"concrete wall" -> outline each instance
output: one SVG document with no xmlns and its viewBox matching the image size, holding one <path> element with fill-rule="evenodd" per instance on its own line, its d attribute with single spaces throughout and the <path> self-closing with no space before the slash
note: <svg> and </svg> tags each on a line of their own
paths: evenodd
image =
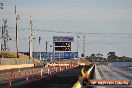
<svg viewBox="0 0 132 88">
<path fill-rule="evenodd" d="M 0 65 L 0 70 L 4 70 L 11 69 L 19 68 L 32 67 L 35 65 L 33 64 L 22 64 L 20 65 Z"/>
<path fill-rule="evenodd" d="M 33 63 L 32 60 L 24 58 L 0 58 L 0 65 L 13 65 L 26 64 L 32 64 Z"/>
</svg>

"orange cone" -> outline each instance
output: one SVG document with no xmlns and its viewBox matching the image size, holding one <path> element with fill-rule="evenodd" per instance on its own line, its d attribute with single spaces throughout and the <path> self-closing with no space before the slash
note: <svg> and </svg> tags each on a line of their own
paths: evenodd
<svg viewBox="0 0 132 88">
<path fill-rule="evenodd" d="M 40 69 L 40 79 L 44 78 L 43 77 L 43 69 Z"/>
<path fill-rule="evenodd" d="M 28 82 L 28 76 L 26 76 L 26 82 Z"/>
<path fill-rule="evenodd" d="M 13 86 L 12 85 L 12 83 L 10 79 L 8 81 L 9 87 Z"/>
<path fill-rule="evenodd" d="M 20 74 L 21 72 L 19 68 L 19 70 L 19 76 L 20 78 Z"/>
</svg>

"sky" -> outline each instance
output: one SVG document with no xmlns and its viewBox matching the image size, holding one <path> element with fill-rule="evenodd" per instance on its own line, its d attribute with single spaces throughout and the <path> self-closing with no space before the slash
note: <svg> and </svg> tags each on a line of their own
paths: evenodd
<svg viewBox="0 0 132 88">
<path fill-rule="evenodd" d="M 1 21 L 0 22 L 2 25 L 2 18 L 7 18 L 9 27 L 15 27 L 15 20 L 14 7 L 16 4 L 17 8 L 17 14 L 21 15 L 20 16 L 20 19 L 18 23 L 19 31 L 19 46 L 22 46 L 18 49 L 21 51 L 27 51 L 28 47 L 28 41 L 29 31 L 24 29 L 29 29 L 29 17 L 32 16 L 33 26 L 35 33 L 34 48 L 35 52 L 36 51 L 40 50 L 38 47 L 38 38 L 40 35 L 43 39 L 42 44 L 40 47 L 41 51 L 45 51 L 45 41 L 49 41 L 49 45 L 52 45 L 52 37 L 58 35 L 74 36 L 75 40 L 72 44 L 72 51 L 76 51 L 76 43 L 77 41 L 76 34 L 72 34 L 64 33 L 63 34 L 57 33 L 44 32 L 44 31 L 41 30 L 48 30 L 58 31 L 71 32 L 76 33 L 74 32 L 91 33 L 102 33 L 97 35 L 95 34 L 86 34 L 85 52 L 88 56 L 93 53 L 101 53 L 105 55 L 103 56 L 106 56 L 108 52 L 112 51 L 116 52 L 118 56 L 127 56 L 132 57 L 132 52 L 131 54 L 132 48 L 132 0 L 0 0 L 0 2 L 4 2 L 4 8 L 5 9 L 1 10 L 0 17 Z M 83 36 L 84 35 L 80 34 L 79 44 L 80 54 L 82 53 L 83 41 Z M 13 40 L 8 42 L 11 50 L 15 50 L 15 40 L 11 39 Z M 14 32 L 14 28 L 10 29 L 10 34 L 12 38 L 15 38 Z M 48 51 L 52 51 L 51 47 Z M 42 31 L 35 31 L 36 30 L 40 30 Z M 113 34 L 113 33 L 117 33 L 118 34 Z M 23 46 L 20 45 L 23 44 Z"/>
</svg>

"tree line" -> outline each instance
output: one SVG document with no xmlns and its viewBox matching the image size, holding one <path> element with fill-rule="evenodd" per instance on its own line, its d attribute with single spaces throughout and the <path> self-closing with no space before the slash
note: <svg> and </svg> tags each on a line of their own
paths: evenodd
<svg viewBox="0 0 132 88">
<path fill-rule="evenodd" d="M 120 56 L 122 57 L 117 56 L 115 52 L 110 52 L 107 54 L 107 58 L 105 58 L 104 59 L 103 54 L 99 53 L 95 54 L 91 54 L 91 55 L 86 57 L 87 60 L 94 61 L 132 61 L 132 58 L 125 56 Z"/>
</svg>

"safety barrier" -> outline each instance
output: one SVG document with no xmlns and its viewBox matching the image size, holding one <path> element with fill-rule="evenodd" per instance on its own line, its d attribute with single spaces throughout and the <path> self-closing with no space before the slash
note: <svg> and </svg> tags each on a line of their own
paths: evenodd
<svg viewBox="0 0 132 88">
<path fill-rule="evenodd" d="M 9 71 L 7 75 L 8 79 L 8 87 L 12 87 L 16 82 L 17 85 L 17 82 L 18 78 L 22 78 L 24 80 L 21 80 L 27 82 L 32 81 L 36 79 L 42 79 L 43 77 L 43 68 L 33 68 L 31 69 L 26 70 L 26 69 L 21 71 L 21 70 L 20 68 L 18 72 L 14 71 L 10 72 Z M 35 76 L 36 75 L 38 76 Z"/>
<path fill-rule="evenodd" d="M 95 71 L 95 65 L 93 65 L 90 69 L 88 74 L 89 74 L 88 78 L 91 79 L 93 79 Z"/>
<path fill-rule="evenodd" d="M 37 80 L 41 80 L 42 79 L 46 76 L 46 77 L 55 75 L 56 73 L 61 72 L 65 70 L 70 69 L 75 67 L 77 66 L 73 65 L 70 64 L 66 66 L 67 65 L 61 65 L 59 64 L 55 66 L 54 65 L 50 65 L 46 67 L 40 67 L 36 68 L 24 69 L 13 70 L 9 72 L 8 72 L 5 74 L 7 79 L 6 80 L 8 81 L 6 81 L 8 85 L 8 87 L 13 87 L 15 85 L 20 84 L 17 82 L 20 82 L 20 78 L 22 83 L 25 82 L 29 82 Z"/>
<path fill-rule="evenodd" d="M 94 65 L 89 69 L 87 70 L 89 71 L 84 72 L 84 68 L 83 66 L 81 73 L 82 71 L 82 77 L 80 77 L 78 81 L 74 84 L 72 88 L 86 88 L 84 87 L 88 88 L 86 87 L 89 81 L 89 80 L 93 79 L 95 71 L 95 65 Z M 89 87 L 91 88 L 91 86 Z"/>
</svg>

